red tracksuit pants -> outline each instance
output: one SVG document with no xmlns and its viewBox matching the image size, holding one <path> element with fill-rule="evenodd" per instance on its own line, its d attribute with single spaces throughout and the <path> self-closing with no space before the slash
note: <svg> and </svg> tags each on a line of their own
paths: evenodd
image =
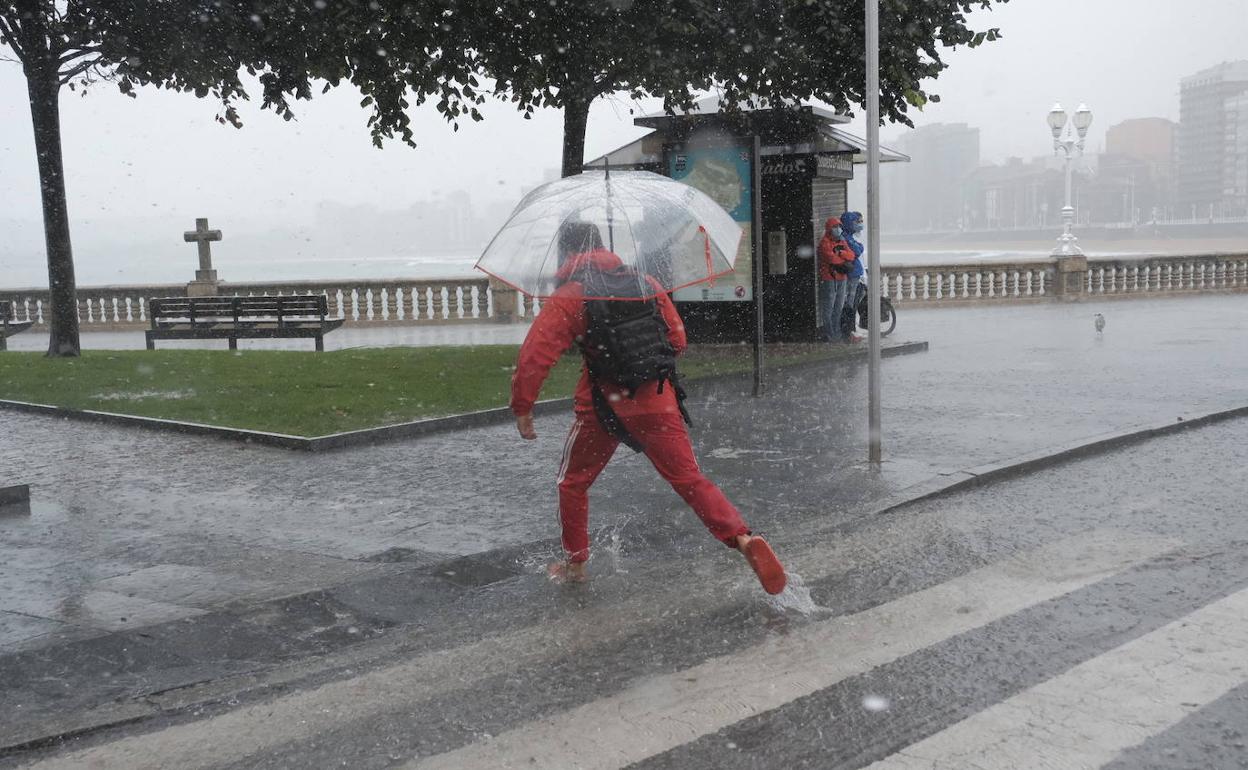
<svg viewBox="0 0 1248 770">
<path fill-rule="evenodd" d="M 736 546 L 735 537 L 751 532 L 737 510 L 714 484 L 703 475 L 694 456 L 687 430 L 679 414 L 657 413 L 621 417 L 624 427 L 642 444 L 644 453 L 658 472 L 693 509 L 713 536 L 732 548 Z M 563 546 L 571 562 L 584 562 L 589 558 L 588 489 L 608 463 L 620 442 L 604 430 L 595 415 L 578 415 L 566 440 L 558 480 L 560 513 Z"/>
</svg>

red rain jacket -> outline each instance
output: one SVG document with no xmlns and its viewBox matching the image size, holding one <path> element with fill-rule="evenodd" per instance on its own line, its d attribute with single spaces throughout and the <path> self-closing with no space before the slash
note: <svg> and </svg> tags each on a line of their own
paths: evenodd
<svg viewBox="0 0 1248 770">
<path fill-rule="evenodd" d="M 550 371 L 562 355 L 586 334 L 589 325 L 581 282 L 566 280 L 584 267 L 608 271 L 623 266 L 618 256 L 604 249 L 575 255 L 558 271 L 557 278 L 567 281 L 548 299 L 544 300 L 521 348 L 512 382 L 511 410 L 518 416 L 529 414 Z M 669 384 L 659 393 L 657 381 L 644 384 L 631 398 L 625 389 L 606 383 L 600 385 L 613 410 L 622 418 L 638 414 L 669 413 L 680 414 L 674 390 Z M 649 279 L 657 292 L 655 299 L 668 331 L 668 339 L 678 355 L 686 349 L 687 343 L 683 322 L 671 300 L 656 281 Z M 583 366 L 574 399 L 574 409 L 579 415 L 594 414 L 588 370 Z"/>
<path fill-rule="evenodd" d="M 842 281 L 847 280 L 847 272 L 839 272 L 833 268 L 839 266 L 848 266 L 855 260 L 856 256 L 852 249 L 844 239 L 834 239 L 829 232 L 833 227 L 838 227 L 842 224 L 839 218 L 834 217 L 828 219 L 825 223 L 825 233 L 820 242 L 818 249 L 820 265 L 820 280 L 825 281 L 835 280 Z"/>
</svg>

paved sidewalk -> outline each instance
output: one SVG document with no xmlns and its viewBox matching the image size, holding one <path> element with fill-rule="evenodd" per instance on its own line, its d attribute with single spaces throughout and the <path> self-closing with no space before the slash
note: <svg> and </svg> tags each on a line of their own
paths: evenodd
<svg viewBox="0 0 1248 770">
<path fill-rule="evenodd" d="M 517 569 L 536 569 L 556 548 L 554 472 L 570 420 L 567 416 L 540 419 L 538 442 L 523 443 L 508 424 L 374 447 L 315 455 L 0 412 L 0 462 L 5 482 L 32 484 L 33 515 L 0 518 L 0 651 L 30 650 L 223 610 L 246 612 L 278 597 L 436 564 L 460 555 L 511 547 Z M 865 366 L 853 364 L 774 376 L 764 400 L 752 400 L 745 381 L 698 387 L 692 399 L 695 444 L 703 465 L 757 528 L 782 536 L 791 524 L 817 516 L 829 526 L 844 517 L 849 503 L 876 498 L 947 472 L 1174 415 L 1248 404 L 1248 352 L 1241 343 L 1248 323 L 1248 297 L 1229 296 L 1119 303 L 913 311 L 901 314 L 898 334 L 931 339 L 931 353 L 885 361 L 885 465 L 878 474 L 865 467 Z M 621 455 L 595 486 L 593 524 L 604 556 L 622 538 L 644 536 L 714 545 L 694 518 L 642 459 Z M 1092 312 L 1105 311 L 1109 326 L 1102 338 L 1093 333 Z M 486 579 L 467 570 L 466 583 Z"/>
</svg>

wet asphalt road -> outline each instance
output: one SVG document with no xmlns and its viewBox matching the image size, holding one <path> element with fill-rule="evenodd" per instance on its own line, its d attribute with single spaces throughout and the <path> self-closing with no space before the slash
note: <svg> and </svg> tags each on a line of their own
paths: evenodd
<svg viewBox="0 0 1248 770">
<path fill-rule="evenodd" d="M 1144 422 L 1248 403 L 1248 354 L 1241 348 L 1248 308 L 1242 297 L 1010 309 L 1008 331 L 999 308 L 914 313 L 933 352 L 885 362 L 887 464 L 877 475 L 860 463 L 864 426 L 850 404 L 866 383 L 861 366 L 775 378 L 767 401 L 750 402 L 742 385 L 725 384 L 696 394 L 697 442 L 702 463 L 776 545 L 809 590 L 766 601 L 734 555 L 711 541 L 637 457 L 616 462 L 595 489 L 596 579 L 588 586 L 561 590 L 537 574 L 554 551 L 549 473 L 568 421 L 543 419 L 537 445 L 517 445 L 507 426 L 318 457 L 4 414 L 0 458 L 34 484 L 37 506 L 29 521 L 2 522 L 1 627 L 16 654 L 0 655 L 6 713 L 50 726 L 57 714 L 177 706 L 188 683 L 251 676 L 246 687 L 214 704 L 87 736 L 45 753 L 0 759 L 0 767 L 62 757 L 64 766 L 141 767 L 385 767 L 446 754 L 428 766 L 859 767 L 887 758 L 896 767 L 1016 767 L 1015 757 L 1041 756 L 1049 767 L 1242 767 L 1245 659 L 1215 646 L 1194 653 L 1175 622 L 1248 650 L 1232 601 L 1248 582 L 1242 514 L 1245 420 L 1234 421 L 862 521 L 851 504 L 897 491 L 937 474 Z M 1098 681 L 1098 665 L 1122 691 L 1084 692 L 1078 683 Z M 1111 322 L 1104 338 L 1091 334 L 1091 314 L 1101 308 Z M 1101 753 L 1049 756 L 1044 751 L 1090 746 Z M 1010 740 L 1001 725 L 1027 728 Z"/>
<path fill-rule="evenodd" d="M 829 533 L 816 519 L 787 530 L 784 556 L 806 588 L 765 599 L 732 553 L 689 540 L 673 548 L 624 546 L 598 562 L 588 585 L 560 587 L 528 574 L 429 606 L 427 621 L 402 632 L 406 647 L 340 666 L 300 684 L 243 694 L 230 704 L 96 734 L 0 765 L 52 767 L 678 767 L 682 768 L 979 767 L 1238 768 L 1248 766 L 1244 717 L 1248 683 L 1248 521 L 1243 514 L 1244 483 L 1234 471 L 1248 464 L 1248 420 L 1242 418 L 897 510 Z"/>
</svg>

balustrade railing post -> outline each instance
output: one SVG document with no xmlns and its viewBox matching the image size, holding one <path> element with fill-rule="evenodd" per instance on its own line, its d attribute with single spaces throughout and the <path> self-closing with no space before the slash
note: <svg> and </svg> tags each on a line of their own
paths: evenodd
<svg viewBox="0 0 1248 770">
<path fill-rule="evenodd" d="M 1054 262 L 1055 278 L 1052 288 L 1052 295 L 1059 300 L 1074 301 L 1080 300 L 1089 287 L 1090 276 L 1087 257 L 1082 255 L 1057 258 Z"/>
<path fill-rule="evenodd" d="M 513 288 L 491 277 L 489 284 L 494 306 L 494 321 L 501 323 L 515 323 L 521 320 L 519 304 L 519 293 Z"/>
</svg>

